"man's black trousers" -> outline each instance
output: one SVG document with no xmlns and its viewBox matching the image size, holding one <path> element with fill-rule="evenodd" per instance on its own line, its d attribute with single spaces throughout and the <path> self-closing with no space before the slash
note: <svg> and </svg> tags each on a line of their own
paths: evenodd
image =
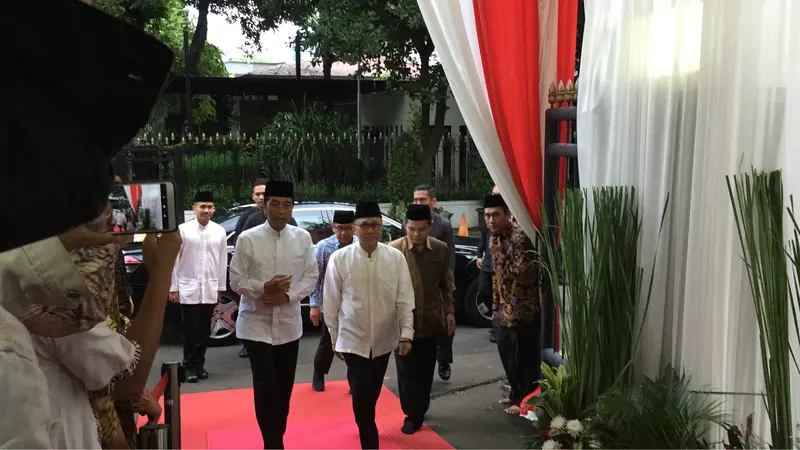
<svg viewBox="0 0 800 450">
<path fill-rule="evenodd" d="M 244 345 L 247 350 L 253 376 L 253 384 L 255 412 L 264 443 L 264 449 L 284 449 L 283 438 L 286 429 L 290 401 L 295 380 L 299 346 L 299 340 L 280 345 L 271 345 L 263 342 L 244 340 Z"/>
<path fill-rule="evenodd" d="M 195 370 L 200 370 L 204 368 L 207 345 L 211 330 L 211 323 L 216 304 L 181 304 L 181 314 L 182 318 L 181 329 L 182 333 L 184 366 L 188 369 Z"/>
<path fill-rule="evenodd" d="M 347 377 L 352 395 L 352 404 L 355 421 L 359 430 L 360 441 L 362 449 L 379 449 L 379 436 L 375 418 L 376 405 L 381 391 L 391 352 L 370 359 L 346 352 L 343 356 L 347 367 Z"/>
<path fill-rule="evenodd" d="M 323 330 L 323 334 L 320 339 L 314 360 L 314 371 L 320 374 L 327 375 L 331 367 L 335 355 L 333 350 L 330 332 L 329 331 L 325 323 L 323 318 L 320 322 Z"/>
<path fill-rule="evenodd" d="M 402 409 L 406 416 L 417 428 L 421 426 L 430 405 L 431 389 L 436 365 L 437 347 L 437 338 L 421 338 L 413 340 L 411 353 L 406 356 L 401 356 L 395 350 L 395 357 L 397 370 L 399 393 Z"/>
<path fill-rule="evenodd" d="M 525 397 L 534 391 L 540 378 L 541 350 L 541 326 L 537 324 L 518 324 L 513 327 L 501 326 L 496 329 L 495 335 L 500 358 L 506 373 L 511 389 L 509 397 L 513 404 L 518 406 Z"/>
</svg>

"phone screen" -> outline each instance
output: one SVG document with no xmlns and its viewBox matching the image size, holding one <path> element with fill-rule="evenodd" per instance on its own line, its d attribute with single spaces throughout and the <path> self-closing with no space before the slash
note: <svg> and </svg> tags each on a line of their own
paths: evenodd
<svg viewBox="0 0 800 450">
<path fill-rule="evenodd" d="M 156 233 L 160 232 L 173 231 L 177 228 L 175 209 L 174 186 L 171 181 L 156 182 L 126 183 L 114 185 L 108 199 L 112 206 L 111 220 L 114 233 L 127 234 Z"/>
</svg>

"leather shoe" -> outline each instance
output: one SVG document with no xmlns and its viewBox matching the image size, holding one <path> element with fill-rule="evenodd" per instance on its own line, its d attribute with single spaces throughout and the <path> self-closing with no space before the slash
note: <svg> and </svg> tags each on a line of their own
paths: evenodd
<svg viewBox="0 0 800 450">
<path fill-rule="evenodd" d="M 242 348 L 239 353 L 239 357 L 242 358 L 247 358 L 249 357 L 248 354 L 246 347 L 242 347 Z"/>
<path fill-rule="evenodd" d="M 325 388 L 324 374 L 315 371 L 313 375 L 312 384 L 312 389 L 317 392 L 324 392 Z"/>
<path fill-rule="evenodd" d="M 198 370 L 197 375 L 200 380 L 204 380 L 208 379 L 209 375 L 209 374 L 206 370 L 201 368 L 201 369 Z"/>
<path fill-rule="evenodd" d="M 409 435 L 413 434 L 421 428 L 423 422 L 415 422 L 409 418 L 406 418 L 400 431 L 405 434 L 409 434 Z"/>
<path fill-rule="evenodd" d="M 438 367 L 438 374 L 441 379 L 445 381 L 449 380 L 451 377 L 451 367 L 449 363 L 440 363 Z"/>
<path fill-rule="evenodd" d="M 198 375 L 195 370 L 191 369 L 187 369 L 185 372 L 185 376 L 187 384 L 188 383 L 197 383 L 199 378 L 198 379 Z"/>
</svg>

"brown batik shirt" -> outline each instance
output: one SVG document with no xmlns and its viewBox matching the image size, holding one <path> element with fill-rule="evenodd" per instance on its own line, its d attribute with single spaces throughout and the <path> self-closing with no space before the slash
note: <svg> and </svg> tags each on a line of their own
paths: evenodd
<svg viewBox="0 0 800 450">
<path fill-rule="evenodd" d="M 447 336 L 446 314 L 454 314 L 453 292 L 454 288 L 453 273 L 450 263 L 450 253 L 447 244 L 434 238 L 429 237 L 426 245 L 420 248 L 412 248 L 407 238 L 403 237 L 388 244 L 401 251 L 406 258 L 415 294 L 414 322 L 415 338 L 423 338 Z"/>
<path fill-rule="evenodd" d="M 540 269 L 536 260 L 532 243 L 518 225 L 512 224 L 507 230 L 493 234 L 490 245 L 494 260 L 493 287 L 493 315 L 497 315 L 502 326 L 514 327 L 520 324 L 535 324 L 539 319 L 540 302 L 539 289 Z"/>
</svg>

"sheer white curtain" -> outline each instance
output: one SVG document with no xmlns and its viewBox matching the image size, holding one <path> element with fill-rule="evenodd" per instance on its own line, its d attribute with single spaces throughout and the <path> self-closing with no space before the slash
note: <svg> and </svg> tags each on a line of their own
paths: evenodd
<svg viewBox="0 0 800 450">
<path fill-rule="evenodd" d="M 642 262 L 648 267 L 658 249 L 654 293 L 645 328 L 642 356 L 644 370 L 651 375 L 668 362 L 687 370 L 697 387 L 740 393 L 723 397 L 738 421 L 755 411 L 762 436 L 768 437 L 761 399 L 753 394 L 763 390 L 756 323 L 724 176 L 751 169 L 783 169 L 787 194 L 800 195 L 800 113 L 800 26 L 800 2 L 789 0 L 586 0 L 586 17 L 578 107 L 579 176 L 584 187 L 603 185 L 635 185 L 639 191 L 643 213 Z M 657 241 L 662 209 L 669 194 L 670 202 L 666 227 Z M 795 414 L 800 414 L 800 400 L 795 399 Z"/>
</svg>

